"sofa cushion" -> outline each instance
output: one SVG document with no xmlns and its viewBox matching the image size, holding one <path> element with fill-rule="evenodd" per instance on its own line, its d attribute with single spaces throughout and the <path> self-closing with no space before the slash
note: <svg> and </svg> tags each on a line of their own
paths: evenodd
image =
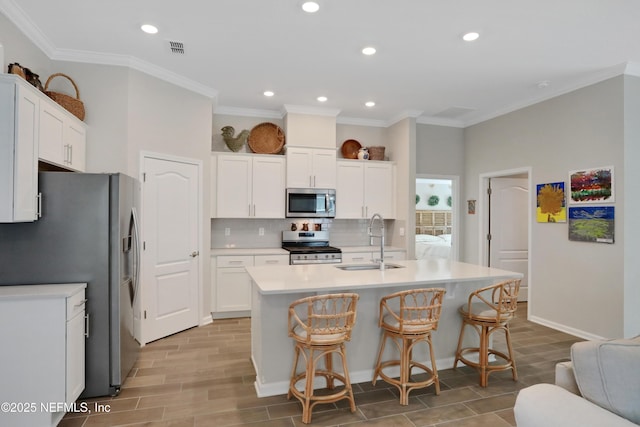
<svg viewBox="0 0 640 427">
<path fill-rule="evenodd" d="M 603 408 L 615 413 L 635 423 L 640 425 L 640 336 L 630 339 L 623 339 L 607 341 L 588 341 L 576 343 L 571 347 L 571 355 L 577 384 L 583 397 Z"/>
</svg>

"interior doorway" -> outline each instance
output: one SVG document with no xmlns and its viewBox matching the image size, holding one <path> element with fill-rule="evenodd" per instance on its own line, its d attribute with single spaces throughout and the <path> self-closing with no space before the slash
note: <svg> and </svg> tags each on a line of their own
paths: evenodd
<svg viewBox="0 0 640 427">
<path fill-rule="evenodd" d="M 480 181 L 481 187 L 480 191 L 481 197 L 479 211 L 482 216 L 480 220 L 480 252 L 482 265 L 518 272 L 524 274 L 519 294 L 519 301 L 529 301 L 530 268 L 531 216 L 532 209 L 531 194 L 530 172 L 528 168 L 493 173 L 482 175 Z"/>
<path fill-rule="evenodd" d="M 443 258 L 457 261 L 459 257 L 459 237 L 458 233 L 459 215 L 459 176 L 419 174 L 416 177 L 416 193 L 415 216 L 416 220 L 414 234 L 416 259 L 431 258 Z"/>
</svg>

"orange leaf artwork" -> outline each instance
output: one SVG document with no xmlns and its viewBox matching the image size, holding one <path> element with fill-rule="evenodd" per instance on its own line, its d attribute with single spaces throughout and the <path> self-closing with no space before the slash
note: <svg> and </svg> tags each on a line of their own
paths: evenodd
<svg viewBox="0 0 640 427">
<path fill-rule="evenodd" d="M 565 197 L 564 182 L 557 182 L 537 185 L 537 222 L 566 222 L 566 210 Z"/>
</svg>

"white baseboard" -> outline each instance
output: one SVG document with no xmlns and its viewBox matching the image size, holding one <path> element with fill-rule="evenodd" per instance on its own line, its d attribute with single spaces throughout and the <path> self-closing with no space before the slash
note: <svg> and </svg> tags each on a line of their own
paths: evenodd
<svg viewBox="0 0 640 427">
<path fill-rule="evenodd" d="M 265 384 L 261 383 L 257 377 L 254 386 L 258 397 L 264 397 L 278 395 L 287 393 L 289 389 L 289 381 L 282 381 Z M 373 378 L 374 369 L 350 372 L 350 380 L 352 384 L 367 382 L 371 382 Z M 435 362 L 439 370 L 453 368 L 454 356 L 449 358 L 439 359 Z M 384 371 L 389 377 L 396 377 L 400 375 L 399 366 L 389 368 Z M 323 388 L 327 385 L 323 378 L 319 377 L 314 380 L 314 389 Z M 430 362 L 425 362 L 425 365 L 430 366 Z M 256 366 L 252 356 L 252 363 Z"/>
<path fill-rule="evenodd" d="M 532 322 L 575 336 L 587 340 L 603 340 L 607 338 L 589 333 L 585 331 L 570 327 L 556 322 L 550 321 L 546 319 L 535 316 L 530 316 L 528 320 Z"/>
</svg>

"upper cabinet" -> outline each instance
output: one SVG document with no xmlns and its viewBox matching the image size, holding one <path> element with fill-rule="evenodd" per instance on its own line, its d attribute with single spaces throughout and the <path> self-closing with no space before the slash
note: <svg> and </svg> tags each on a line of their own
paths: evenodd
<svg viewBox="0 0 640 427">
<path fill-rule="evenodd" d="M 286 188 L 319 188 L 336 189 L 336 149 L 331 149 L 288 147 L 286 154 Z"/>
<path fill-rule="evenodd" d="M 36 220 L 37 210 L 37 194 L 38 190 L 37 171 L 40 96 L 37 90 L 25 81 L 16 76 L 0 75 L 0 222 L 30 222 Z"/>
<path fill-rule="evenodd" d="M 337 219 L 369 218 L 375 213 L 379 213 L 386 219 L 395 218 L 395 181 L 394 164 L 389 162 L 373 161 L 342 160 L 337 162 L 336 214 Z"/>
<path fill-rule="evenodd" d="M 86 128 L 85 124 L 58 105 L 51 100 L 40 103 L 40 121 L 39 160 L 74 171 L 85 171 Z"/>
<path fill-rule="evenodd" d="M 215 192 L 212 196 L 211 217 L 216 218 L 285 218 L 285 161 L 284 156 L 270 155 L 228 154 L 217 154 L 212 160 L 212 188 Z"/>
<path fill-rule="evenodd" d="M 85 124 L 23 79 L 15 75 L 0 74 L 0 222 L 25 222 L 37 220 L 37 176 L 39 160 L 73 171 L 85 171 L 86 128 Z"/>
</svg>

